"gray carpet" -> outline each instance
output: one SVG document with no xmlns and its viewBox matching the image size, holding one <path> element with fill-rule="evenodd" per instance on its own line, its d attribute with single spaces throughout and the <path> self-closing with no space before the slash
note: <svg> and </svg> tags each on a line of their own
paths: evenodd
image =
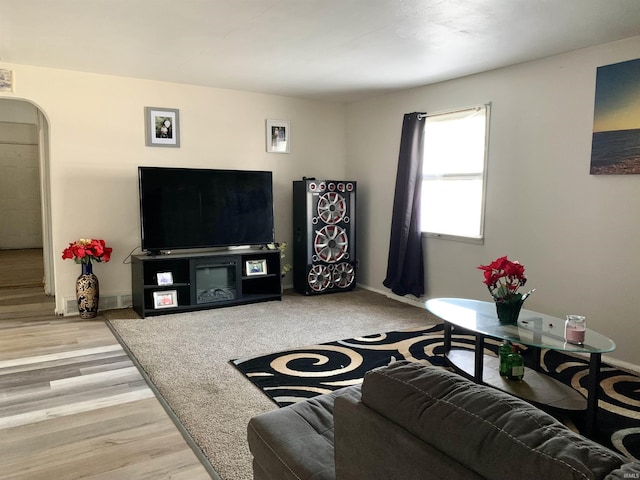
<svg viewBox="0 0 640 480">
<path fill-rule="evenodd" d="M 140 319 L 109 320 L 151 379 L 223 480 L 252 480 L 251 458 L 246 442 L 246 426 L 252 416 L 278 407 L 229 363 L 230 359 L 259 355 L 307 345 L 413 327 L 433 325 L 439 321 L 423 309 L 402 303 L 373 292 L 357 289 L 350 292 L 308 297 L 288 291 L 280 301 Z"/>
</svg>

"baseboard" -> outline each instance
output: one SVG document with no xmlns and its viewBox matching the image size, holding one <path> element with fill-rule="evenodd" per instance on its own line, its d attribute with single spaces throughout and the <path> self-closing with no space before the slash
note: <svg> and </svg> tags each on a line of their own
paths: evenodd
<svg viewBox="0 0 640 480">
<path fill-rule="evenodd" d="M 99 306 L 100 310 L 108 310 L 128 308 L 132 306 L 132 297 L 131 293 L 115 293 L 117 294 L 105 295 L 101 295 L 99 301 Z M 79 315 L 77 304 L 77 301 L 75 297 L 70 298 L 65 296 L 63 315 Z"/>
<path fill-rule="evenodd" d="M 606 363 L 611 366 L 615 367 L 619 369 L 635 375 L 640 375 L 640 365 L 636 365 L 629 362 L 624 361 L 611 357 L 607 355 L 603 355 L 602 360 L 605 364 Z"/>
<path fill-rule="evenodd" d="M 358 283 L 357 286 L 360 288 L 384 295 L 388 298 L 393 299 L 397 301 L 415 306 L 420 308 L 424 308 L 424 299 L 420 299 L 415 297 L 409 298 L 393 294 L 390 290 L 376 288 Z"/>
</svg>

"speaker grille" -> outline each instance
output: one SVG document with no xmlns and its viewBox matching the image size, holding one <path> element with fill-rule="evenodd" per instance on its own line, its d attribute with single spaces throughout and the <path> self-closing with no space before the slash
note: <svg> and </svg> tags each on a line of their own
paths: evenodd
<svg viewBox="0 0 640 480">
<path fill-rule="evenodd" d="M 311 289 L 315 292 L 322 292 L 326 290 L 331 284 L 331 275 L 328 267 L 324 265 L 316 264 L 317 265 L 312 265 L 308 275 L 308 284 Z"/>
<path fill-rule="evenodd" d="M 349 241 L 346 231 L 338 226 L 332 225 L 328 225 L 315 231 L 314 248 L 318 260 L 329 263 L 334 263 L 349 257 L 348 251 Z"/>
<path fill-rule="evenodd" d="M 319 219 L 324 223 L 333 225 L 341 221 L 345 218 L 347 211 L 347 202 L 343 196 L 334 192 L 330 192 L 323 195 L 318 199 L 317 210 Z"/>
</svg>

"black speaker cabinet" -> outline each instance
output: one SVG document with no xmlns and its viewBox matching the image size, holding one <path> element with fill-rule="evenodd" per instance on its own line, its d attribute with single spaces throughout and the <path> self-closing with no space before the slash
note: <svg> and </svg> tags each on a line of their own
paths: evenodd
<svg viewBox="0 0 640 480">
<path fill-rule="evenodd" d="M 294 288 L 299 292 L 309 295 L 352 290 L 356 284 L 356 182 L 339 180 L 312 180 L 293 181 L 293 263 Z"/>
</svg>

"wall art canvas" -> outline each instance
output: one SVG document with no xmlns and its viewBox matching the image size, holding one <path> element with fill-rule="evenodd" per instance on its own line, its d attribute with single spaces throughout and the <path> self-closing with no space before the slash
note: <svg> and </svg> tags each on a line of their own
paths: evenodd
<svg viewBox="0 0 640 480">
<path fill-rule="evenodd" d="M 640 59 L 599 67 L 597 71 L 590 174 L 596 175 L 640 174 Z"/>
</svg>

